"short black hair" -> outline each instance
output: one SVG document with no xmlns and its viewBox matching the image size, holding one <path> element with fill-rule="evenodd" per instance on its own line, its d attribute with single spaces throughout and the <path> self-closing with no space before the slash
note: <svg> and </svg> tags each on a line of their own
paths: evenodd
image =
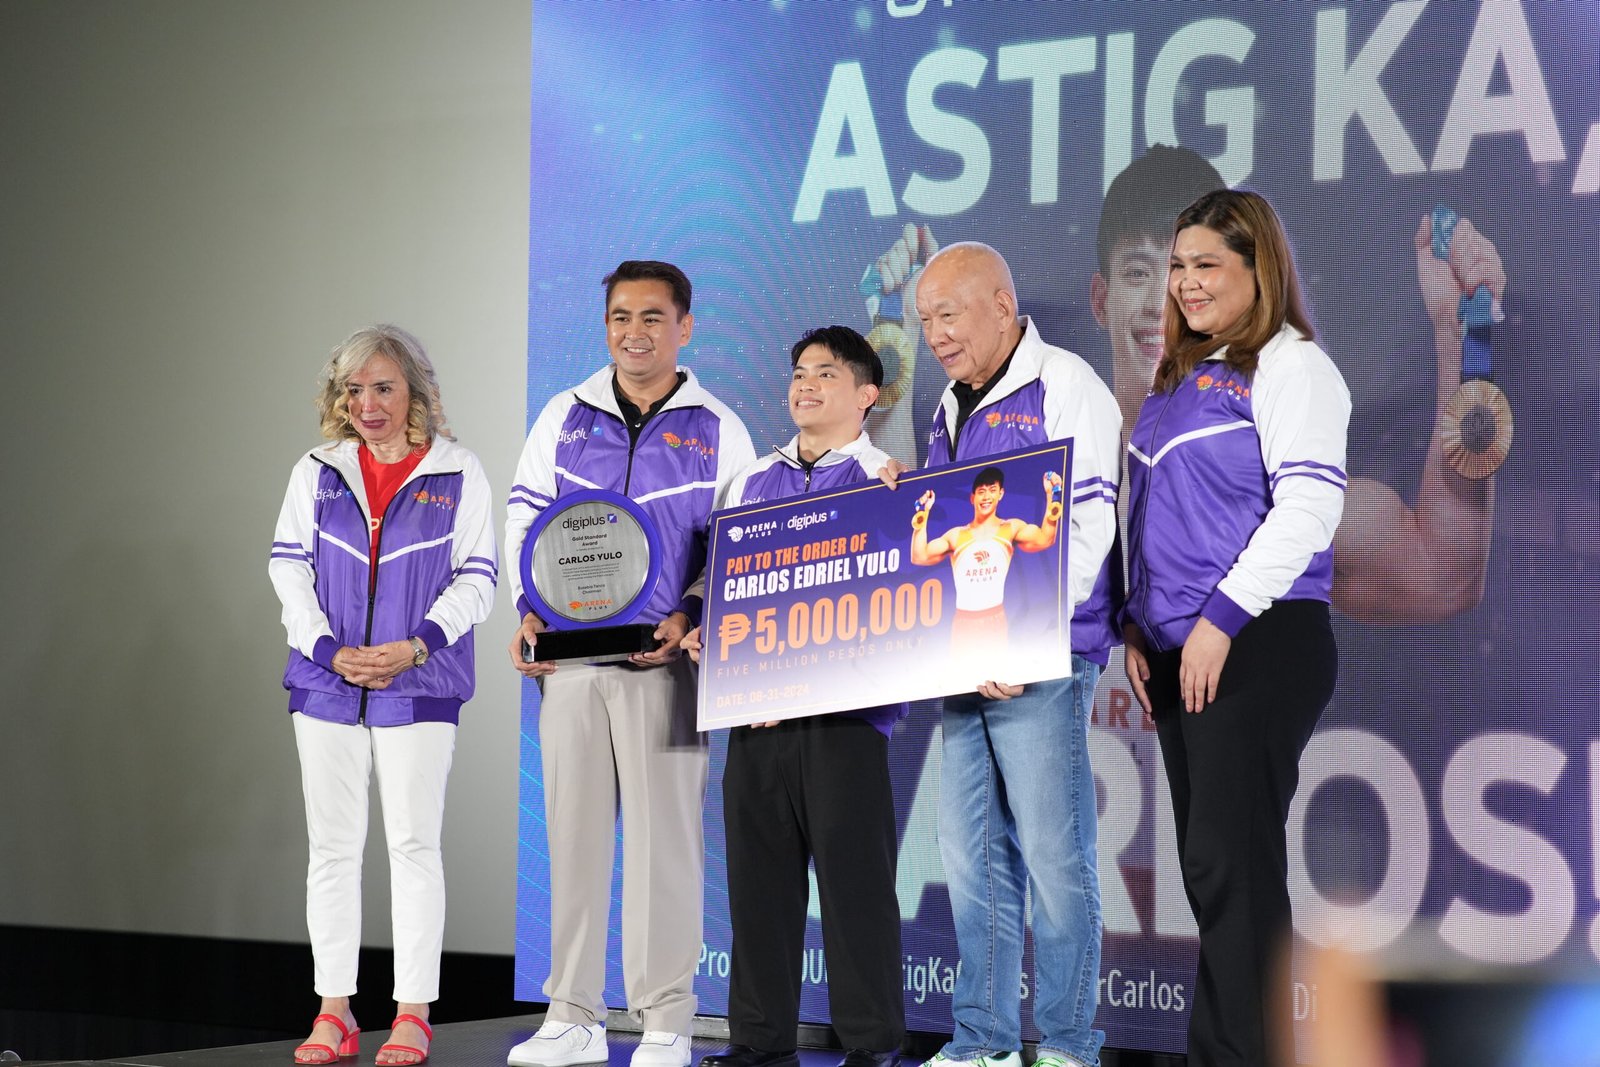
<svg viewBox="0 0 1600 1067">
<path fill-rule="evenodd" d="M 883 365 L 877 352 L 862 335 L 852 328 L 841 325 L 830 325 L 809 330 L 791 348 L 791 367 L 795 367 L 806 349 L 814 345 L 823 345 L 839 360 L 851 367 L 857 386 L 869 384 L 882 388 L 884 373 Z"/>
<path fill-rule="evenodd" d="M 665 282 L 671 290 L 673 303 L 677 307 L 680 318 L 690 312 L 692 297 L 692 284 L 682 270 L 670 263 L 653 260 L 628 260 L 621 263 L 601 280 L 605 290 L 605 301 L 607 310 L 616 284 L 627 281 L 654 280 Z"/>
<path fill-rule="evenodd" d="M 1003 490 L 1005 481 L 1003 472 L 999 467 L 991 466 L 983 469 L 976 475 L 972 484 L 972 493 L 982 486 L 989 485 L 995 485 Z"/>
<path fill-rule="evenodd" d="M 1098 269 L 1103 277 L 1109 277 L 1111 255 L 1117 243 L 1125 239 L 1154 238 L 1164 244 L 1170 243 L 1175 219 L 1182 210 L 1203 194 L 1226 188 L 1226 184 L 1212 164 L 1190 149 L 1157 144 L 1122 170 L 1112 182 L 1104 197 L 1097 235 Z"/>
</svg>

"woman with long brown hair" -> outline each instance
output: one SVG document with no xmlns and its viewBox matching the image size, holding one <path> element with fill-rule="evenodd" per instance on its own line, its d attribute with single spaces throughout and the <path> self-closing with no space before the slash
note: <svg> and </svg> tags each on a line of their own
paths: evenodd
<svg viewBox="0 0 1600 1067">
<path fill-rule="evenodd" d="M 1128 679 L 1156 725 L 1172 798 L 1182 874 L 1201 937 L 1187 1054 L 1192 1067 L 1269 1063 L 1268 1037 L 1287 992 L 1287 976 L 1275 973 L 1292 928 L 1287 881 L 1286 817 L 1297 785 L 1299 758 L 1333 692 L 1338 658 L 1329 621 L 1333 536 L 1342 512 L 1349 395 L 1338 369 L 1315 343 L 1286 236 L 1270 204 L 1253 192 L 1222 190 L 1204 195 L 1181 213 L 1175 225 L 1164 323 L 1165 351 L 1130 438 L 1129 595 L 1123 618 Z"/>
</svg>

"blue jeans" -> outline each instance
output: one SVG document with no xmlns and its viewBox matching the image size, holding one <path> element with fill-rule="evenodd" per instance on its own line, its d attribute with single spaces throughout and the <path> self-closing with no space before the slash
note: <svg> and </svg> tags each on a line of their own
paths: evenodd
<svg viewBox="0 0 1600 1067">
<path fill-rule="evenodd" d="M 954 1036 L 944 1050 L 947 1057 L 964 1060 L 1021 1049 L 1020 1016 L 1025 888 L 1031 885 L 1035 972 L 1032 993 L 1039 1056 L 1064 1054 L 1087 1067 L 1097 1064 L 1105 1033 L 1093 1028 L 1101 947 L 1101 910 L 1096 858 L 1096 791 L 1087 755 L 1088 725 L 1100 666 L 1074 655 L 1072 677 L 1027 685 L 1022 696 L 995 702 L 973 693 L 945 699 L 939 836 L 961 962 L 953 993 Z"/>
</svg>

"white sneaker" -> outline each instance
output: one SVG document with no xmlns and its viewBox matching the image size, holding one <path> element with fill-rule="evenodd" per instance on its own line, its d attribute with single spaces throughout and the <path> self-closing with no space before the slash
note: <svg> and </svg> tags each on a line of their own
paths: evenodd
<svg viewBox="0 0 1600 1067">
<path fill-rule="evenodd" d="M 922 1067 L 1021 1067 L 1022 1063 L 1020 1053 L 1013 1051 L 1004 1053 L 979 1056 L 969 1059 L 956 1059 L 949 1056 L 942 1050 L 933 1057 L 924 1063 Z"/>
<path fill-rule="evenodd" d="M 631 1067 L 687 1067 L 690 1059 L 691 1041 L 688 1036 L 665 1031 L 645 1031 L 631 1059 Z"/>
<path fill-rule="evenodd" d="M 577 1064 L 605 1063 L 609 1060 L 604 1025 L 586 1025 L 550 1021 L 546 1021 L 534 1035 L 511 1049 L 507 1061 L 509 1067 L 566 1067 Z"/>
</svg>

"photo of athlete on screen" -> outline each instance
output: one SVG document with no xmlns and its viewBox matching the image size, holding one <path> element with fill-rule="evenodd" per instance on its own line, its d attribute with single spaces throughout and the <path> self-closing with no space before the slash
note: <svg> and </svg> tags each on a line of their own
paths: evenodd
<svg viewBox="0 0 1600 1067">
<path fill-rule="evenodd" d="M 1496 245 L 1467 218 L 1456 221 L 1440 257 L 1435 253 L 1433 220 L 1422 219 L 1408 248 L 1416 260 L 1418 289 L 1433 330 L 1438 382 L 1433 426 L 1413 504 L 1395 488 L 1369 477 L 1351 477 L 1334 546 L 1334 608 L 1352 619 L 1377 626 L 1437 622 L 1476 606 L 1482 597 L 1493 523 L 1494 476 L 1472 479 L 1453 471 L 1445 457 L 1449 401 L 1463 383 L 1463 302 L 1485 287 L 1497 304 L 1503 300 L 1508 280 Z M 1107 335 L 1112 357 L 1112 389 L 1123 415 L 1125 437 L 1150 387 L 1161 352 L 1161 319 L 1173 220 L 1194 198 L 1225 185 L 1213 165 L 1188 148 L 1156 145 L 1116 176 L 1105 195 L 1097 235 L 1097 269 L 1090 286 L 1090 310 Z M 861 287 L 876 284 L 876 299 L 867 299 L 880 338 L 896 338 L 892 327 L 902 303 L 913 300 L 920 268 L 940 247 L 929 225 L 907 223 L 896 241 L 866 270 Z M 915 333 L 896 342 L 910 347 L 907 364 L 915 363 Z M 910 404 L 910 390 L 903 390 L 901 404 Z"/>
<path fill-rule="evenodd" d="M 913 532 L 910 553 L 913 564 L 932 565 L 950 560 L 956 598 L 956 609 L 951 628 L 951 647 L 964 656 L 980 656 L 987 663 L 1005 655 L 1008 647 L 1008 627 L 1004 604 L 1005 586 L 1014 551 L 1041 552 L 1055 545 L 1063 509 L 1064 480 L 1059 472 L 1047 471 L 1043 478 L 1046 505 L 1042 519 L 1037 525 L 1018 518 L 1002 518 L 996 513 L 1005 493 L 1003 472 L 993 465 L 980 470 L 974 478 L 970 498 L 973 510 L 972 520 L 930 541 L 926 529 L 936 497 L 932 489 L 925 491 L 916 501 L 912 519 Z"/>
</svg>

